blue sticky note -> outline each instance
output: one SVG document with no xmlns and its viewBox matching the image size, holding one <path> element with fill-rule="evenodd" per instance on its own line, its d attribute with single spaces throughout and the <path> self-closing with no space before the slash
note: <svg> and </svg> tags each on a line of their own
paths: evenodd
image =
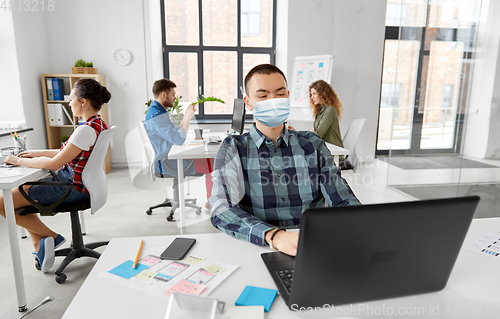
<svg viewBox="0 0 500 319">
<path fill-rule="evenodd" d="M 134 262 L 130 260 L 129 260 L 110 270 L 109 273 L 122 277 L 126 279 L 129 279 L 135 276 L 144 270 L 148 268 L 148 266 L 141 264 L 138 263 L 136 268 L 134 270 L 133 266 Z"/>
<path fill-rule="evenodd" d="M 319 68 L 322 68 L 324 64 L 325 63 L 321 62 L 319 64 Z"/>
<path fill-rule="evenodd" d="M 265 313 L 269 311 L 274 301 L 277 294 L 277 290 L 257 287 L 251 286 L 246 286 L 235 303 L 235 305 L 240 306 L 264 306 Z"/>
</svg>

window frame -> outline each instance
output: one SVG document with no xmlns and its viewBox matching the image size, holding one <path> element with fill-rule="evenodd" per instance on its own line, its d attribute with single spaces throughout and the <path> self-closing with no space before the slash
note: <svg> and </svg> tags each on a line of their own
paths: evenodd
<svg viewBox="0 0 500 319">
<path fill-rule="evenodd" d="M 247 8 L 242 8 L 240 13 L 240 17 L 241 19 L 241 15 L 246 15 L 247 19 L 247 31 L 249 32 L 243 33 L 242 32 L 241 36 L 260 36 L 261 34 L 261 28 L 260 24 L 261 20 L 261 15 L 262 9 L 259 2 L 259 11 L 253 11 L 249 9 L 250 5 L 250 1 L 247 1 Z M 259 28 L 258 32 L 252 33 L 249 28 L 250 24 L 250 15 L 253 14 L 258 14 L 259 18 L 259 25 L 258 23 Z"/>
<path fill-rule="evenodd" d="M 417 71 L 415 84 L 416 82 L 417 86 L 415 90 L 414 101 L 418 106 L 421 96 L 420 86 L 422 77 L 424 57 L 430 57 L 430 49 L 425 48 L 426 41 L 425 41 L 427 29 L 439 29 L 440 32 L 450 34 L 452 42 L 460 42 L 458 38 L 459 31 L 466 30 L 475 34 L 477 33 L 476 26 L 470 26 L 470 30 L 465 28 L 443 27 L 429 27 L 426 20 L 426 25 L 418 27 L 412 26 L 385 26 L 384 53 L 386 40 L 396 40 L 400 41 L 403 34 L 405 34 L 405 40 L 416 40 L 420 41 L 419 48 L 419 55 L 416 69 Z M 420 148 L 421 134 L 424 114 L 419 112 L 419 107 L 414 108 L 413 112 L 412 129 L 412 135 L 410 141 L 410 148 L 401 150 L 399 149 L 380 149 L 376 145 L 375 156 L 401 155 L 418 155 L 441 154 L 458 154 L 461 150 L 461 142 L 464 126 L 464 120 L 465 114 L 459 112 L 460 108 L 460 100 L 459 98 L 457 108 L 453 147 L 445 149 L 424 149 Z M 477 41 L 477 34 L 472 41 L 468 43 L 463 40 L 464 48 L 462 64 L 462 69 L 465 64 L 475 60 L 475 53 L 472 44 Z M 382 69 L 381 80 L 379 105 L 379 119 L 381 107 L 383 70 Z M 470 90 L 466 88 L 464 93 L 461 87 L 458 88 L 460 94 L 465 93 L 467 99 L 469 99 Z M 378 145 L 380 121 L 377 125 L 377 135 L 376 140 Z M 436 39 L 432 41 L 450 41 L 447 39 Z M 464 85 L 462 79 L 459 86 Z"/>
<path fill-rule="evenodd" d="M 277 0 L 271 0 L 273 10 L 272 17 L 273 21 L 272 26 L 272 36 L 271 47 L 241 47 L 241 0 L 236 0 L 237 10 L 237 17 L 236 21 L 237 27 L 237 46 L 207 46 L 203 45 L 203 0 L 198 0 L 199 34 L 199 45 L 167 45 L 166 40 L 165 0 L 160 0 L 161 14 L 162 42 L 163 59 L 164 77 L 170 78 L 169 57 L 169 53 L 197 53 L 198 73 L 198 96 L 204 95 L 204 69 L 203 52 L 210 51 L 237 52 L 237 94 L 236 98 L 243 98 L 243 54 L 268 54 L 270 57 L 270 63 L 275 65 L 276 47 L 276 16 Z M 232 114 L 205 114 L 204 102 L 198 105 L 198 114 L 194 117 L 198 120 L 232 119 Z M 231 105 L 233 101 L 225 101 L 227 105 Z M 247 119 L 251 119 L 251 115 L 246 115 Z"/>
</svg>

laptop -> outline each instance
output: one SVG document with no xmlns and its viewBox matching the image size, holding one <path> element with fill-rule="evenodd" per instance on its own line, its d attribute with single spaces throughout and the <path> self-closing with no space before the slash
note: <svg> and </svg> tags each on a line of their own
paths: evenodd
<svg viewBox="0 0 500 319">
<path fill-rule="evenodd" d="M 261 256 L 277 286 L 282 297 L 289 308 L 308 307 L 321 307 L 326 304 L 334 306 L 432 292 L 442 290 L 446 285 L 479 202 L 479 196 L 357 206 L 315 208 L 306 210 L 301 219 L 298 249 L 295 258 L 279 252 L 263 253 Z"/>
</svg>

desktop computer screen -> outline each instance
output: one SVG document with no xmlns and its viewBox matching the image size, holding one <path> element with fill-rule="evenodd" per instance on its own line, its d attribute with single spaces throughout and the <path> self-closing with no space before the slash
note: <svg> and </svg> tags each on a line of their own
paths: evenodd
<svg viewBox="0 0 500 319">
<path fill-rule="evenodd" d="M 234 99 L 233 115 L 231 128 L 236 131 L 241 135 L 243 132 L 244 128 L 246 111 L 245 104 L 243 100 L 244 99 Z"/>
</svg>

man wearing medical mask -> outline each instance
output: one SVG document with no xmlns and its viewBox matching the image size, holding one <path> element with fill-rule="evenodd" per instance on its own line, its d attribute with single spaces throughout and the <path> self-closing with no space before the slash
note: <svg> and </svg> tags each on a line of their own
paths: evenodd
<svg viewBox="0 0 500 319">
<path fill-rule="evenodd" d="M 294 256 L 297 251 L 299 232 L 286 232 L 286 229 L 299 227 L 301 214 L 309 207 L 324 207 L 326 200 L 330 206 L 361 205 L 340 173 L 340 169 L 334 165 L 333 159 L 323 140 L 311 131 L 289 131 L 284 124 L 290 112 L 289 93 L 285 76 L 279 68 L 270 64 L 261 64 L 251 69 L 245 78 L 246 95 L 244 100 L 248 109 L 253 112 L 255 122 L 249 132 L 239 136 L 228 136 L 220 148 L 215 161 L 215 170 L 212 175 L 214 186 L 209 200 L 211 208 L 211 223 L 217 228 L 233 237 L 251 242 L 258 245 L 268 245 L 273 249 Z"/>
</svg>

